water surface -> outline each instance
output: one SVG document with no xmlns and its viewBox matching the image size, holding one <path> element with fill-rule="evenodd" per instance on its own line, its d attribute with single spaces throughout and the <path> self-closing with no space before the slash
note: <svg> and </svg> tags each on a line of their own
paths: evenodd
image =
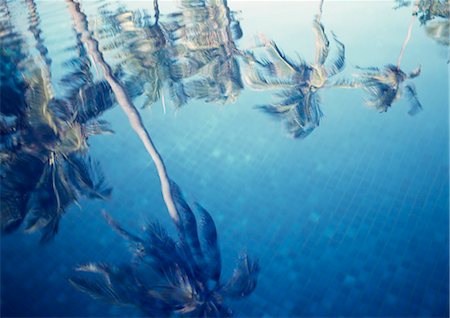
<svg viewBox="0 0 450 318">
<path fill-rule="evenodd" d="M 396 63 L 410 25 L 412 6 L 396 9 L 394 1 L 324 1 L 321 21 L 330 42 L 330 59 L 337 55 L 338 46 L 331 33 L 345 46 L 345 68 L 329 81 L 330 87 L 319 87 L 321 118 L 306 125 L 312 129 L 302 138 L 293 138 L 281 117 L 276 119 L 255 106 L 277 102 L 276 89 L 255 89 L 244 80 L 252 67 L 244 59 L 248 51 L 261 61 L 264 56 L 263 37 L 274 41 L 285 55 L 295 60 L 297 54 L 310 64 L 314 62 L 316 49 L 313 22 L 320 6 L 318 2 L 270 2 L 210 1 L 229 15 L 181 22 L 187 32 L 177 34 L 185 46 L 168 62 L 170 47 L 155 54 L 158 74 L 138 73 L 137 69 L 152 71 L 148 65 L 118 67 L 125 49 L 119 38 L 124 26 L 113 37 L 102 34 L 102 30 L 112 30 L 117 11 L 141 13 L 134 23 L 144 29 L 154 22 L 153 2 L 147 1 L 110 3 L 93 1 L 82 2 L 80 7 L 87 17 L 89 29 L 120 82 L 124 83 L 166 165 L 170 177 L 177 182 L 190 202 L 198 201 L 209 210 L 216 223 L 222 257 L 223 276 L 229 276 L 239 253 L 244 250 L 259 261 L 261 268 L 256 289 L 248 298 L 229 304 L 237 317 L 276 316 L 448 316 L 449 243 L 448 48 L 429 36 L 426 28 L 443 18 L 436 17 L 425 24 L 413 19 L 410 39 L 404 51 L 400 67 L 407 75 L 420 65 L 421 74 L 412 79 L 422 110 L 413 116 L 408 115 L 411 103 L 405 93 L 384 112 L 363 103 L 369 96 L 360 88 L 345 89 L 331 86 L 341 79 L 352 79 L 363 71 L 356 67 L 379 67 Z M 74 289 L 68 282 L 75 266 L 89 262 L 122 263 L 130 261 L 129 248 L 125 240 L 110 228 L 99 211 L 104 209 L 125 227 L 136 232 L 150 219 L 159 221 L 174 235 L 175 230 L 164 203 L 155 167 L 123 111 L 114 101 L 100 118 L 108 122 L 114 133 L 91 136 L 88 141 L 88 155 L 99 163 L 113 194 L 106 200 L 94 200 L 81 195 L 79 204 L 69 204 L 61 218 L 57 235 L 47 244 L 39 244 L 42 232 L 24 233 L 24 225 L 12 233 L 1 235 L 2 316 L 141 316 L 142 312 L 132 307 L 115 306 L 92 298 Z M 8 19 L 22 39 L 25 57 L 18 70 L 22 75 L 35 69 L 51 74 L 49 82 L 56 97 L 68 97 L 74 84 L 60 81 L 72 70 L 65 61 L 84 55 L 66 2 L 58 1 L 2 1 L 3 19 Z M 219 47 L 222 66 L 202 69 L 202 73 L 179 79 L 166 75 L 174 63 L 195 59 L 200 65 L 210 45 Z M 160 20 L 169 30 L 175 14 L 195 2 L 159 2 Z M 85 53 L 89 73 L 93 80 L 102 80 L 104 73 Z M 150 45 L 144 56 L 161 48 L 156 32 L 146 32 Z M 155 88 L 158 81 L 163 89 L 149 101 L 138 90 Z M 2 39 L 2 50 L 17 52 L 18 46 L 9 45 L 7 36 Z M 39 24 L 30 15 L 33 3 L 39 16 Z M 184 95 L 178 92 L 180 84 L 185 85 Z M 226 36 L 217 31 L 229 30 Z"/>
</svg>

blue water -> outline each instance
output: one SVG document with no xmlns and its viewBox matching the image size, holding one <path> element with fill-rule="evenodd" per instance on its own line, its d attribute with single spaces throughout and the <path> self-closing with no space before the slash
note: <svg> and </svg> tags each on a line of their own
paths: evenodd
<svg viewBox="0 0 450 318">
<path fill-rule="evenodd" d="M 176 111 L 167 95 L 164 108 L 160 100 L 139 113 L 166 164 L 168 173 L 183 190 L 189 202 L 199 201 L 209 210 L 216 223 L 222 255 L 223 277 L 229 277 L 240 252 L 245 251 L 259 260 L 261 268 L 256 289 L 248 298 L 229 304 L 238 317 L 397 316 L 449 316 L 449 151 L 448 48 L 428 37 L 423 26 L 416 20 L 401 64 L 406 73 L 421 65 L 421 75 L 413 80 L 423 110 L 415 116 L 408 116 L 408 100 L 400 98 L 385 114 L 366 106 L 362 89 L 321 89 L 321 109 L 324 114 L 319 126 L 305 139 L 290 139 L 282 123 L 254 107 L 274 100 L 273 91 L 255 91 L 245 86 L 234 103 L 224 105 L 193 99 Z M 77 291 L 68 282 L 75 266 L 88 262 L 123 263 L 131 259 L 127 242 L 109 227 L 100 212 L 104 209 L 126 228 L 138 233 L 148 219 L 158 220 L 174 235 L 175 230 L 163 201 L 156 169 L 120 107 L 116 106 L 103 114 L 116 133 L 89 138 L 89 155 L 99 161 L 113 192 L 108 201 L 82 199 L 79 206 L 72 204 L 61 219 L 59 231 L 51 243 L 39 244 L 40 233 L 25 234 L 22 228 L 1 238 L 1 316 L 53 317 L 70 316 L 142 316 L 137 308 L 111 305 Z M 346 69 L 337 77 L 346 78 L 358 71 L 355 66 L 383 66 L 396 61 L 408 29 L 412 6 L 394 10 L 394 1 L 324 1 L 322 20 L 334 51 L 331 29 L 345 45 Z M 259 32 L 273 40 L 289 56 L 301 55 L 306 61 L 314 60 L 314 36 L 311 25 L 318 8 L 318 2 L 251 2 L 229 1 L 228 5 L 240 21 L 244 36 L 235 42 L 240 49 L 252 48 Z M 74 52 L 66 49 L 76 43 L 70 16 L 64 1 L 37 1 L 43 37 L 52 60 L 52 73 L 57 95 L 65 95 L 65 87 L 57 82 L 65 72 L 62 62 Z M 7 1 L 17 27 L 33 43 L 26 24 L 27 6 L 21 1 Z M 97 19 L 99 2 L 81 3 L 92 26 Z M 135 10 L 153 7 L 148 1 L 124 2 L 126 7 Z M 161 2 L 160 9 L 162 16 L 178 9 L 173 2 Z"/>
</svg>

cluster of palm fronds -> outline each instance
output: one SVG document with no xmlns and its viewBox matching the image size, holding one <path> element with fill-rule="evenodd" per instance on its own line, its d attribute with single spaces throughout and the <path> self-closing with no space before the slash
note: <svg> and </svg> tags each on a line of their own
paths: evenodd
<svg viewBox="0 0 450 318">
<path fill-rule="evenodd" d="M 165 101 L 165 96 L 169 96 L 174 105 L 178 108 L 185 104 L 189 98 L 204 99 L 209 102 L 217 102 L 226 103 L 234 101 L 243 87 L 241 80 L 240 69 L 237 58 L 243 54 L 236 48 L 235 41 L 243 35 L 234 13 L 230 11 L 225 1 L 180 1 L 181 11 L 160 18 L 157 0 L 154 0 L 155 14 L 153 19 L 147 11 L 131 11 L 122 7 L 116 10 L 109 9 L 105 5 L 100 12 L 101 20 L 95 32 L 97 38 L 100 42 L 102 50 L 117 60 L 115 72 L 122 75 L 128 89 L 133 97 L 145 94 L 144 106 L 150 105 L 159 100 Z"/>
<path fill-rule="evenodd" d="M 363 88 L 369 96 L 367 103 L 369 106 L 374 107 L 381 112 L 385 112 L 391 107 L 394 102 L 404 95 L 410 101 L 410 107 L 409 114 L 414 115 L 420 111 L 422 107 L 418 99 L 414 84 L 404 82 L 410 79 L 412 79 L 419 76 L 421 70 L 419 66 L 408 75 L 395 65 L 390 64 L 381 69 L 376 67 L 364 68 L 358 68 L 362 72 L 356 75 L 357 79 L 352 82 L 347 82 L 350 86 Z"/>
<path fill-rule="evenodd" d="M 394 9 L 397 9 L 410 6 L 412 2 L 411 0 L 394 0 L 395 4 Z"/>
<path fill-rule="evenodd" d="M 246 84 L 255 89 L 275 89 L 281 91 L 276 95 L 281 99 L 277 102 L 259 107 L 268 113 L 283 118 L 291 136 L 303 138 L 307 136 L 319 125 L 322 114 L 320 107 L 320 98 L 318 93 L 320 89 L 330 86 L 330 79 L 342 71 L 345 63 L 345 46 L 333 33 L 333 38 L 337 47 L 337 54 L 333 60 L 329 61 L 330 43 L 322 23 L 316 18 L 313 23 L 313 27 L 316 37 L 316 58 L 314 63 L 308 63 L 300 58 L 296 61 L 286 56 L 274 41 L 270 41 L 262 37 L 263 57 L 248 60 L 248 70 L 244 77 Z"/>
<path fill-rule="evenodd" d="M 96 162 L 87 157 L 87 140 L 89 136 L 111 131 L 106 122 L 96 119 L 101 113 L 112 105 L 110 90 L 103 82 L 95 82 L 83 73 L 83 66 L 88 59 L 81 54 L 77 59 L 70 61 L 74 68 L 64 80 L 72 84 L 67 97 L 56 98 L 53 93 L 50 68 L 51 59 L 47 57 L 47 51 L 40 36 L 39 18 L 36 14 L 34 2 L 29 1 L 30 17 L 30 28 L 36 40 L 41 67 L 35 67 L 40 63 L 35 59 L 25 60 L 26 54 L 16 48 L 27 46 L 22 36 L 14 30 L 7 12 L 6 2 L 2 2 L 2 11 L 1 22 L 6 31 L 2 35 L 1 64 L 2 94 L 0 115 L 1 131 L 1 143 L 0 154 L 2 160 L 0 198 L 2 203 L 1 216 L 1 227 L 3 232 L 9 232 L 17 228 L 27 218 L 26 229 L 30 231 L 42 229 L 42 241 L 49 241 L 56 233 L 61 216 L 69 205 L 83 196 L 94 198 L 106 198 L 112 190 L 105 183 L 105 179 Z"/>
<path fill-rule="evenodd" d="M 179 59 L 179 48 L 174 45 L 174 29 L 178 28 L 177 24 L 162 23 L 159 18 L 159 10 L 156 11 L 154 20 L 146 11 L 130 11 L 122 7 L 116 10 L 111 10 L 106 6 L 101 11 L 101 20 L 100 27 L 96 30 L 97 38 L 102 44 L 102 49 L 117 60 L 115 73 L 119 73 L 126 84 L 127 89 L 133 97 L 145 94 L 144 106 L 148 106 L 159 100 L 164 100 L 164 95 L 167 93 L 177 108 L 186 103 L 187 98 L 182 81 L 183 75 L 183 68 Z"/>
<path fill-rule="evenodd" d="M 411 24 L 400 54 L 397 65 L 388 65 L 382 68 L 373 67 L 365 68 L 357 67 L 358 72 L 349 79 L 340 79 L 332 81 L 329 79 L 342 71 L 345 63 L 345 45 L 332 34 L 337 47 L 337 57 L 331 62 L 327 62 L 330 50 L 330 43 L 319 15 L 314 19 L 313 27 L 316 37 L 315 63 L 307 63 L 300 58 L 294 60 L 286 56 L 274 41 L 270 41 L 261 36 L 263 44 L 257 45 L 263 49 L 258 58 L 254 57 L 246 60 L 248 67 L 244 77 L 246 84 L 255 89 L 264 90 L 278 90 L 277 96 L 279 100 L 268 105 L 257 106 L 262 110 L 270 114 L 283 119 L 291 136 L 302 138 L 307 136 L 319 125 L 322 114 L 318 92 L 322 88 L 332 87 L 341 88 L 361 88 L 368 94 L 367 105 L 375 108 L 381 112 L 385 112 L 402 96 L 406 96 L 410 104 L 409 114 L 413 115 L 420 111 L 422 107 L 418 99 L 415 87 L 409 80 L 420 75 L 420 66 L 408 74 L 399 68 L 406 45 L 409 40 L 412 24 Z M 403 2 L 398 5 L 409 5 Z"/>
<path fill-rule="evenodd" d="M 183 48 L 184 56 L 192 72 L 186 82 L 186 90 L 189 97 L 203 99 L 209 102 L 230 103 L 235 101 L 243 88 L 238 58 L 244 55 L 236 46 L 236 41 L 242 37 L 242 31 L 235 12 L 231 11 L 225 0 L 203 1 L 192 1 L 184 0 L 180 2 L 181 12 L 170 15 L 170 19 L 180 26 L 177 30 L 177 44 Z"/>
<path fill-rule="evenodd" d="M 180 222 L 177 227 L 179 241 L 174 241 L 158 223 L 151 223 L 145 229 L 145 237 L 141 238 L 128 232 L 115 222 L 109 215 L 105 214 L 110 226 L 131 242 L 134 256 L 132 263 L 116 267 L 103 264 L 90 264 L 79 266 L 77 271 L 86 273 L 70 279 L 75 287 L 95 298 L 99 298 L 118 304 L 125 304 L 137 306 L 146 314 L 153 317 L 167 317 L 173 314 L 192 317 L 226 317 L 231 315 L 231 311 L 224 303 L 224 298 L 240 299 L 252 293 L 256 286 L 259 269 L 258 263 L 249 259 L 247 255 L 242 255 L 230 279 L 224 284 L 221 280 L 221 259 L 215 224 L 210 214 L 201 206 L 195 205 L 201 220 L 198 225 L 194 214 L 177 186 L 172 181 L 172 191 L 180 216 Z"/>
<path fill-rule="evenodd" d="M 450 2 L 447 0 L 420 0 L 418 6 L 418 10 L 417 14 L 421 23 L 421 24 L 425 25 L 426 34 L 437 42 L 443 45 L 450 46 L 450 35 L 449 37 L 450 24 L 449 20 L 450 16 Z"/>
<path fill-rule="evenodd" d="M 2 231 L 14 230 L 28 215 L 27 230 L 43 229 L 43 241 L 49 240 L 56 233 L 59 220 L 68 205 L 77 201 L 81 195 L 91 197 L 104 198 L 108 196 L 111 190 L 106 184 L 98 165 L 86 156 L 88 136 L 109 131 L 105 122 L 96 120 L 105 106 L 95 107 L 109 97 L 109 91 L 101 82 L 84 88 L 69 99 L 49 99 L 40 72 L 36 72 L 29 79 L 27 90 L 21 92 L 25 97 L 25 108 L 23 114 L 17 114 L 11 121 L 15 123 L 15 128 L 7 127 L 14 132 L 14 136 L 6 135 L 2 143 L 2 167 L 1 180 L 2 186 L 0 190 L 2 203 L 1 218 Z M 7 115 L 1 111 L 2 122 L 8 120 Z"/>
<path fill-rule="evenodd" d="M 157 0 L 155 0 L 155 15 L 153 19 L 144 11 L 135 12 L 124 9 L 101 11 L 102 20 L 101 27 L 95 31 L 100 39 L 105 52 L 116 51 L 113 55 L 118 62 L 116 73 L 123 75 L 128 90 L 133 97 L 143 93 L 147 96 L 144 105 L 149 105 L 161 99 L 164 105 L 164 96 L 168 95 L 177 107 L 184 105 L 190 98 L 203 99 L 208 102 L 217 102 L 226 103 L 235 101 L 245 82 L 251 88 L 267 90 L 277 89 L 278 101 L 267 105 L 258 106 L 265 112 L 283 118 L 290 136 L 302 138 L 307 136 L 318 126 L 323 115 L 320 106 L 319 89 L 330 87 L 363 88 L 369 95 L 368 104 L 385 112 L 403 91 L 411 100 L 411 114 L 416 113 L 420 106 L 414 86 L 409 84 L 405 86 L 405 81 L 419 74 L 408 77 L 398 66 L 396 70 L 390 66 L 376 72 L 374 68 L 364 69 L 351 80 L 331 80 L 343 70 L 345 62 L 345 46 L 333 33 L 332 37 L 336 46 L 335 58 L 330 58 L 331 45 L 319 15 L 314 19 L 313 28 L 316 38 L 316 56 L 314 62 L 308 63 L 300 58 L 295 60 L 286 56 L 274 41 L 263 39 L 259 49 L 253 52 L 240 50 L 236 47 L 236 40 L 242 36 L 242 31 L 234 12 L 230 10 L 225 1 L 195 1 L 185 0 L 180 2 L 180 11 L 160 18 Z M 248 69 L 241 77 L 240 59 Z"/>
</svg>

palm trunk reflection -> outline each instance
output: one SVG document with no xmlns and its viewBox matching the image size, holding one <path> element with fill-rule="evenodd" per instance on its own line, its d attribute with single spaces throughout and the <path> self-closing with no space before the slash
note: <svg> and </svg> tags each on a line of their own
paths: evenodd
<svg viewBox="0 0 450 318">
<path fill-rule="evenodd" d="M 106 214 L 109 224 L 133 245 L 136 261 L 130 266 L 113 267 L 102 264 L 89 264 L 76 268 L 80 272 L 90 273 L 92 278 L 75 277 L 70 280 L 74 286 L 96 298 L 102 298 L 115 303 L 135 305 L 151 316 L 168 316 L 175 313 L 180 315 L 206 317 L 231 316 L 231 312 L 223 303 L 224 297 L 239 299 L 248 295 L 255 289 L 259 268 L 258 263 L 250 260 L 246 254 L 240 258 L 238 265 L 230 279 L 225 283 L 220 282 L 221 262 L 215 225 L 209 213 L 203 208 L 197 205 L 196 210 L 202 217 L 199 227 L 191 208 L 187 203 L 177 185 L 169 179 L 164 163 L 142 122 L 140 115 L 124 87 L 112 72 L 110 67 L 99 50 L 97 41 L 90 35 L 86 15 L 80 11 L 80 5 L 72 0 L 66 0 L 75 27 L 93 60 L 99 65 L 107 82 L 111 87 L 118 103 L 128 117 L 131 125 L 140 138 L 155 164 L 159 175 L 163 196 L 170 215 L 175 224 L 180 239 L 178 243 L 171 239 L 160 225 L 154 224 L 148 226 L 146 238 L 142 239 L 124 229 Z"/>
</svg>

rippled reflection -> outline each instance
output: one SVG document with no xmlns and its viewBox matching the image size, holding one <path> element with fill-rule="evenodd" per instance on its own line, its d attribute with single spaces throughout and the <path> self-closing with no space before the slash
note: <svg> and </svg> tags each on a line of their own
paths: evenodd
<svg viewBox="0 0 450 318">
<path fill-rule="evenodd" d="M 161 99 L 164 107 L 167 95 L 177 109 L 186 103 L 190 98 L 203 99 L 208 102 L 230 103 L 235 101 L 243 87 L 241 79 L 240 69 L 237 58 L 243 54 L 236 48 L 235 41 L 243 35 L 237 20 L 224 1 L 180 1 L 180 12 L 173 12 L 161 18 L 157 0 L 154 1 L 155 15 L 153 19 L 147 11 L 129 11 L 123 7 L 113 10 L 102 8 L 100 27 L 96 30 L 102 47 L 105 51 L 114 50 L 113 57 L 118 60 L 118 68 L 115 72 L 123 72 L 127 87 L 133 96 L 145 95 L 144 106 L 149 106 Z"/>
<path fill-rule="evenodd" d="M 112 106 L 109 89 L 103 82 L 96 83 L 74 72 L 67 76 L 72 83 L 69 96 L 64 98 L 55 97 L 51 76 L 51 60 L 44 42 L 40 35 L 40 20 L 34 1 L 27 1 L 29 13 L 29 29 L 33 35 L 38 53 L 37 59 L 41 63 L 30 60 L 25 61 L 25 53 L 15 48 L 26 46 L 22 37 L 14 31 L 14 27 L 9 22 L 9 14 L 2 15 L 2 23 L 6 31 L 2 47 L 2 91 L 8 98 L 2 100 L 1 116 L 2 130 L 2 144 L 1 153 L 2 163 L 1 176 L 2 180 L 1 195 L 2 204 L 1 225 L 4 232 L 15 230 L 25 219 L 27 231 L 42 230 L 42 243 L 50 240 L 57 232 L 60 219 L 69 205 L 79 200 L 80 196 L 104 199 L 110 195 L 111 189 L 106 184 L 98 163 L 86 156 L 88 145 L 87 141 L 90 136 L 112 131 L 105 122 L 97 119 L 101 113 Z M 2 13 L 8 10 L 6 2 L 2 2 Z"/>
<path fill-rule="evenodd" d="M 145 229 L 144 239 L 128 232 L 115 222 L 109 215 L 105 215 L 111 227 L 133 244 L 134 259 L 131 264 L 118 267 L 101 264 L 88 264 L 78 267 L 77 271 L 87 273 L 71 278 L 71 283 L 78 289 L 89 294 L 95 298 L 100 298 L 118 304 L 138 306 L 147 315 L 157 317 L 168 317 L 172 314 L 193 317 L 229 317 L 233 312 L 223 303 L 226 298 L 238 299 L 248 296 L 255 289 L 259 267 L 258 263 L 250 260 L 246 254 L 242 255 L 230 279 L 225 282 L 221 282 L 221 260 L 215 224 L 210 214 L 202 206 L 196 205 L 197 214 L 201 217 L 198 225 L 194 214 L 176 185 L 172 184 L 173 193 L 181 221 L 177 227 L 179 241 L 174 241 L 158 223 L 150 223 Z"/>
<path fill-rule="evenodd" d="M 418 0 L 414 1 L 396 0 L 397 4 L 396 9 L 403 7 L 408 7 L 412 4 L 414 8 L 413 15 L 418 17 L 420 23 L 424 26 L 427 35 L 438 43 L 446 46 L 450 45 L 449 25 L 450 11 L 450 4 L 448 0 Z"/>
<path fill-rule="evenodd" d="M 174 33 L 178 25 L 160 22 L 157 1 L 155 0 L 155 17 L 153 22 L 150 15 L 145 11 L 137 12 L 129 11 L 122 7 L 111 12 L 107 7 L 101 10 L 101 26 L 97 32 L 104 51 L 114 50 L 113 55 L 118 62 L 116 73 L 121 73 L 128 90 L 133 97 L 143 94 L 145 98 L 144 106 L 149 106 L 161 99 L 164 104 L 164 96 L 168 95 L 175 106 L 179 107 L 187 103 L 187 97 L 182 80 L 186 75 L 183 70 L 183 64 L 178 59 L 181 53 L 175 44 Z"/>
<path fill-rule="evenodd" d="M 435 18 L 441 18 L 448 19 L 450 15 L 449 12 L 449 2 L 445 0 L 420 0 L 414 4 L 418 7 L 416 14 L 419 16 L 420 23 L 425 24 L 429 21 Z"/>
<path fill-rule="evenodd" d="M 239 22 L 235 17 L 236 13 L 230 10 L 225 0 L 203 1 L 194 1 L 182 0 L 180 4 L 181 13 L 175 13 L 170 16 L 181 26 L 177 31 L 179 45 L 183 48 L 184 56 L 187 60 L 188 68 L 192 70 L 189 78 L 186 83 L 187 93 L 190 97 L 204 99 L 209 102 L 231 103 L 235 101 L 243 87 L 238 59 L 241 54 L 235 43 L 243 34 Z"/>
<path fill-rule="evenodd" d="M 428 36 L 440 44 L 447 46 L 449 46 L 450 44 L 450 23 L 448 19 L 444 19 L 446 20 L 439 20 L 432 21 L 428 24 L 425 26 L 425 30 Z"/>
</svg>

